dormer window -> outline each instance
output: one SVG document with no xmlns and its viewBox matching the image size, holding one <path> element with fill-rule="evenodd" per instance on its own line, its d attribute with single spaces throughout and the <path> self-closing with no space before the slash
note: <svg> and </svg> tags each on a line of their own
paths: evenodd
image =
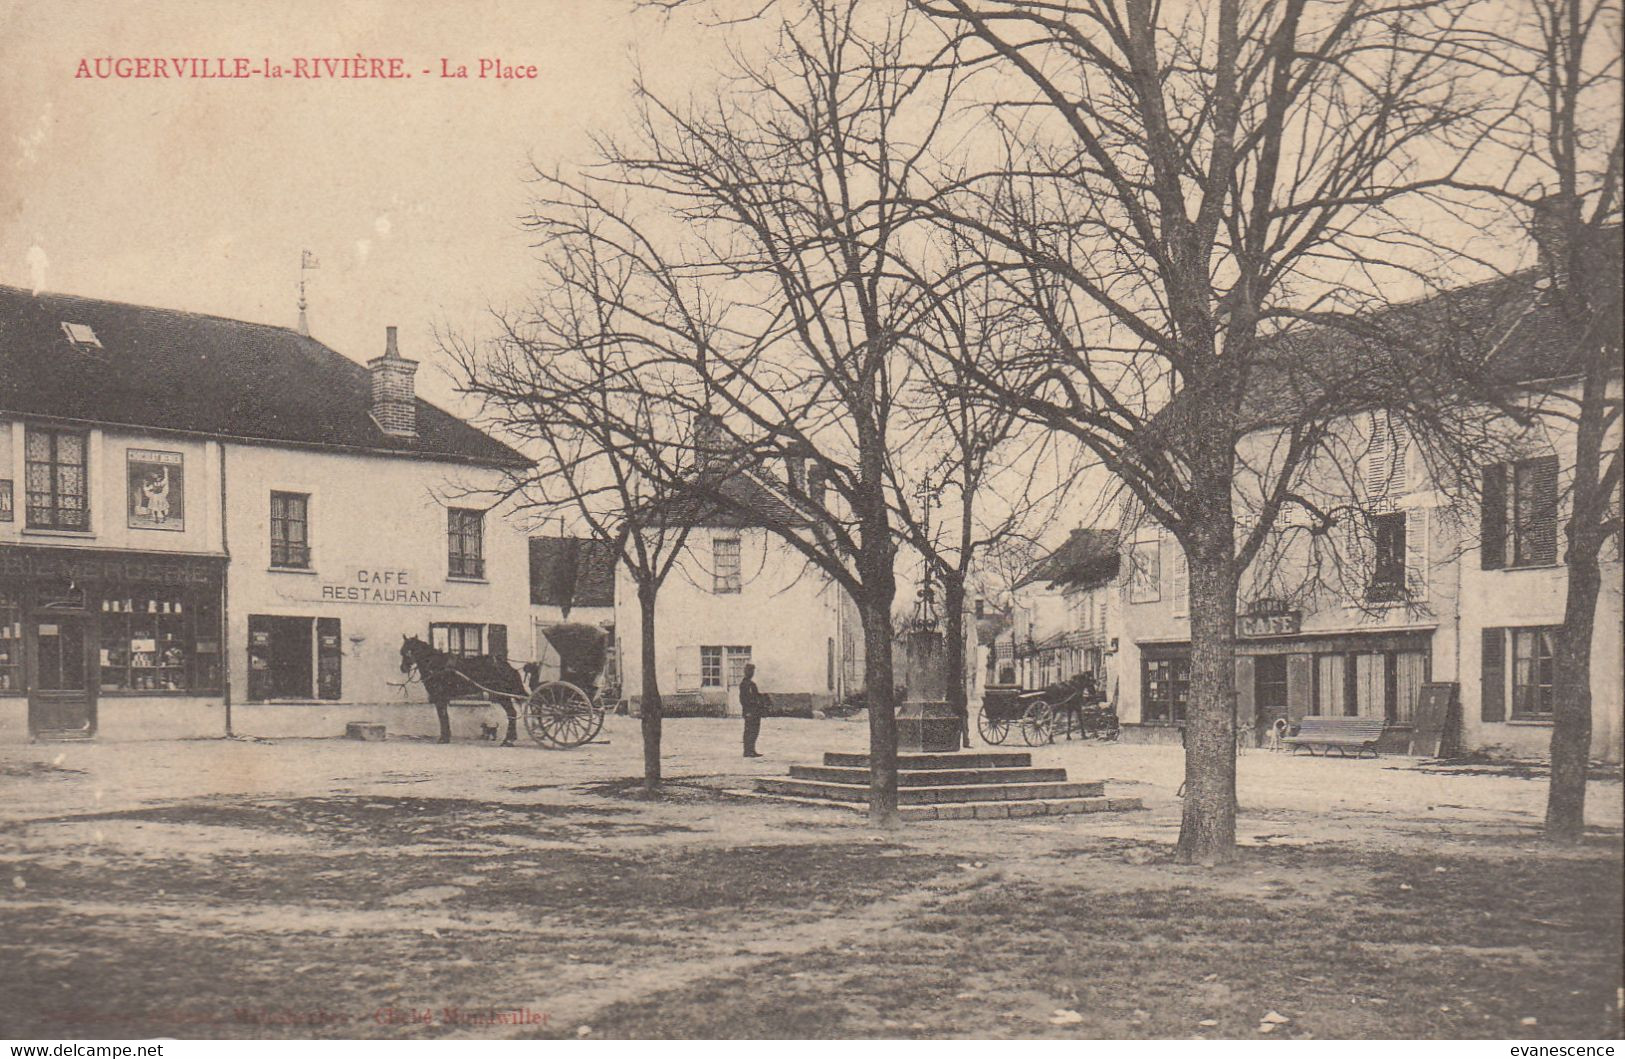
<svg viewBox="0 0 1625 1059">
<path fill-rule="evenodd" d="M 63 322 L 61 326 L 63 331 L 69 340 L 77 347 L 103 349 L 102 344 L 92 328 L 86 324 L 71 322 Z"/>
</svg>

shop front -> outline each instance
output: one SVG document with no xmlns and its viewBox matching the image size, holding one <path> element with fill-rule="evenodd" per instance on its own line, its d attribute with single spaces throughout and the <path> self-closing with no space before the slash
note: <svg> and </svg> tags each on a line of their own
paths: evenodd
<svg viewBox="0 0 1625 1059">
<path fill-rule="evenodd" d="M 223 691 L 223 613 L 224 557 L 55 547 L 0 545 L 0 708 L 5 712 L 0 727 L 6 734 L 44 739 L 84 739 L 99 733 L 123 735 L 221 734 L 220 715 L 203 705 L 218 707 Z"/>
<path fill-rule="evenodd" d="M 1422 687 L 1432 679 L 1432 628 L 1303 632 L 1296 612 L 1238 617 L 1236 648 L 1236 714 L 1238 726 L 1250 730 L 1249 744 L 1263 746 L 1278 719 L 1295 725 L 1305 716 L 1367 717 L 1385 721 L 1384 749 L 1401 753 L 1409 746 Z M 1189 642 L 1140 644 L 1140 715 L 1124 739 L 1140 742 L 1177 742 L 1191 702 Z"/>
</svg>

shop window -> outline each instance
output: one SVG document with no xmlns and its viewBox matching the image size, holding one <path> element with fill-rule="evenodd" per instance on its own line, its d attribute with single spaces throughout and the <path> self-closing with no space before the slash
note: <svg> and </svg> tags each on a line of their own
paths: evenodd
<svg viewBox="0 0 1625 1059">
<path fill-rule="evenodd" d="M 1142 720 L 1147 723 L 1180 723 L 1185 720 L 1189 702 L 1190 662 L 1187 657 L 1146 660 L 1143 664 Z"/>
<path fill-rule="evenodd" d="M 81 530 L 89 529 L 87 487 L 87 436 L 81 432 L 30 427 L 26 431 L 26 460 L 27 526 L 31 528 Z"/>
<path fill-rule="evenodd" d="M 741 593 L 742 587 L 741 540 L 736 537 L 719 537 L 712 540 L 714 592 L 718 594 L 732 594 Z"/>
<path fill-rule="evenodd" d="M 1382 651 L 1322 653 L 1315 655 L 1309 714 L 1318 716 L 1381 717 L 1388 724 L 1408 724 L 1413 722 L 1416 702 L 1422 685 L 1429 680 L 1430 659 L 1427 651 Z"/>
<path fill-rule="evenodd" d="M 216 690 L 220 687 L 219 608 L 216 602 L 200 605 L 188 594 L 131 588 L 123 589 L 105 589 L 99 602 L 99 688 L 105 692 L 182 692 L 192 690 Z"/>
<path fill-rule="evenodd" d="M 448 510 L 448 563 L 450 576 L 479 579 L 485 576 L 483 553 L 483 511 L 453 508 Z"/>
<path fill-rule="evenodd" d="M 1519 628 L 1509 630 L 1512 660 L 1512 715 L 1515 719 L 1550 720 L 1553 713 L 1555 673 L 1554 661 L 1556 628 Z"/>
<path fill-rule="evenodd" d="M 309 494 L 271 492 L 270 512 L 271 566 L 306 570 L 310 565 Z"/>
</svg>

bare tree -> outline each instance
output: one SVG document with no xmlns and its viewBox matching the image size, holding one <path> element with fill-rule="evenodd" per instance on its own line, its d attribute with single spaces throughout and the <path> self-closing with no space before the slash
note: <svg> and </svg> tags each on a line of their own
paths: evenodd
<svg viewBox="0 0 1625 1059">
<path fill-rule="evenodd" d="M 643 247 L 672 281 L 665 285 L 672 304 L 702 305 L 718 325 L 706 334 L 684 332 L 688 351 L 671 346 L 662 365 L 688 381 L 659 395 L 663 413 L 676 419 L 703 418 L 717 468 L 758 476 L 779 465 L 806 468 L 785 481 L 791 503 L 741 513 L 780 537 L 845 591 L 856 604 L 864 632 L 871 753 L 870 817 L 878 827 L 897 824 L 896 751 L 890 613 L 896 591 L 893 495 L 906 474 L 892 425 L 910 364 L 904 344 L 918 286 L 902 266 L 911 218 L 908 196 L 944 116 L 948 75 L 907 60 L 920 21 L 901 7 L 886 11 L 850 0 L 804 0 L 775 13 L 769 45 L 736 49 L 734 69 L 709 99 L 669 103 L 641 84 L 638 128 L 623 141 L 601 143 L 602 163 L 577 190 L 596 218 L 577 228 L 584 237 Z M 729 473 L 692 474 L 681 486 L 690 498 L 730 511 L 741 502 L 727 487 Z M 651 224 L 607 207 L 593 189 L 615 186 L 663 218 Z M 665 314 L 668 320 L 701 316 L 693 309 Z"/>
<path fill-rule="evenodd" d="M 670 280 L 638 247 L 592 236 L 596 216 L 586 203 L 558 198 L 559 181 L 545 179 L 529 226 L 540 234 L 544 252 L 536 299 L 525 310 L 497 316 L 501 334 L 485 343 L 453 339 L 446 343 L 458 367 L 460 391 L 481 400 L 485 418 L 541 455 L 534 467 L 512 483 L 523 506 L 538 514 L 566 518 L 612 549 L 636 586 L 640 617 L 641 661 L 640 714 L 644 753 L 644 790 L 653 796 L 661 787 L 662 704 L 655 657 L 656 597 L 684 549 L 689 530 L 673 469 L 695 467 L 697 420 L 669 415 L 682 382 L 670 370 L 674 343 L 706 333 L 695 319 L 670 320 L 679 307 L 664 284 Z"/>
<path fill-rule="evenodd" d="M 1239 581 L 1291 499 L 1305 462 L 1324 442 L 1331 423 L 1352 408 L 1403 400 L 1376 372 L 1327 388 L 1298 377 L 1293 360 L 1267 340 L 1294 319 L 1340 324 L 1430 263 L 1430 248 L 1403 211 L 1414 195 L 1452 177 L 1468 144 L 1452 137 L 1474 105 L 1455 60 L 1457 26 L 1470 0 L 1395 5 L 1229 0 L 1162 5 L 1138 0 L 910 0 L 951 32 L 966 61 L 998 71 L 980 90 L 1014 148 L 1009 161 L 965 178 L 957 194 L 935 201 L 945 221 L 990 238 L 1003 252 L 992 266 L 1049 332 L 1042 385 L 1013 386 L 989 374 L 980 383 L 1042 424 L 1074 434 L 1131 491 L 1142 510 L 1172 533 L 1188 558 L 1193 662 L 1180 859 L 1212 864 L 1235 855 L 1234 628 Z M 1280 436 L 1248 503 L 1238 501 L 1238 443 L 1266 427 Z M 1262 387 L 1287 387 L 1292 400 L 1264 408 L 1253 398 Z"/>
<path fill-rule="evenodd" d="M 1574 436 L 1574 458 L 1567 470 L 1566 593 L 1562 631 L 1555 646 L 1551 781 L 1545 823 L 1548 839 L 1575 843 L 1582 835 L 1592 728 L 1591 653 L 1601 579 L 1599 559 L 1605 542 L 1620 535 L 1621 434 L 1620 425 L 1621 292 L 1619 271 L 1622 163 L 1622 110 L 1621 5 L 1618 0 L 1519 0 L 1511 16 L 1486 27 L 1477 59 L 1509 91 L 1512 120 L 1498 128 L 1497 182 L 1459 181 L 1465 191 L 1487 193 L 1525 218 L 1539 248 L 1555 322 L 1574 357 L 1572 370 L 1547 385 L 1491 395 L 1516 423 L 1546 418 L 1565 423 Z"/>
</svg>

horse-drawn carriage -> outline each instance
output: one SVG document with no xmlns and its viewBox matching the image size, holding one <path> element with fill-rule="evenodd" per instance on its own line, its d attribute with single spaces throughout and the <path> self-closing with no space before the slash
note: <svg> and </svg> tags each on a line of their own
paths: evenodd
<svg viewBox="0 0 1625 1059">
<path fill-rule="evenodd" d="M 982 706 L 978 716 L 978 729 L 984 740 L 995 745 L 1004 743 L 1013 728 L 1027 747 L 1052 743 L 1058 730 L 1070 737 L 1075 732 L 1084 738 L 1116 739 L 1119 733 L 1119 723 L 1115 712 L 1098 691 L 1092 674 L 1085 673 L 1038 690 L 1024 690 L 1018 685 L 990 685 L 985 687 Z"/>
<path fill-rule="evenodd" d="M 608 699 L 594 694 L 596 677 L 603 663 L 600 649 L 598 666 L 583 666 L 576 652 L 560 651 L 576 665 L 573 673 L 568 663 L 546 669 L 538 663 L 525 664 L 523 675 L 504 658 L 492 655 L 464 656 L 443 651 L 414 636 L 403 636 L 400 671 L 410 677 L 414 674 L 423 685 L 440 719 L 440 743 L 450 743 L 449 705 L 452 700 L 482 696 L 505 711 L 508 721 L 503 746 L 515 745 L 520 716 L 532 741 L 551 749 L 570 749 L 589 743 L 602 730 Z M 551 676 L 577 676 L 591 668 L 586 689 L 568 679 L 547 679 Z"/>
</svg>

